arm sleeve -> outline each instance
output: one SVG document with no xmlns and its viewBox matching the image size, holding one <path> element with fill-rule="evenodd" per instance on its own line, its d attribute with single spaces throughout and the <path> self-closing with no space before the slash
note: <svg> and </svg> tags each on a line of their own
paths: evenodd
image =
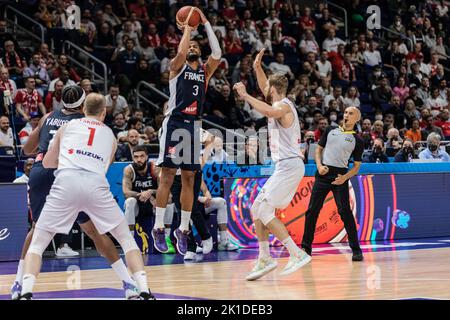
<svg viewBox="0 0 450 320">
<path fill-rule="evenodd" d="M 330 126 L 328 127 L 327 127 L 325 131 L 321 136 L 320 141 L 319 139 L 318 145 L 322 147 L 323 148 L 325 147 L 327 140 L 328 135 L 329 133 L 332 129 L 332 127 Z"/>
<path fill-rule="evenodd" d="M 354 135 L 356 140 L 355 143 L 355 148 L 352 154 L 353 158 L 353 160 L 357 162 L 361 162 L 362 161 L 362 157 L 364 150 L 364 142 L 361 138 L 356 135 Z"/>
<path fill-rule="evenodd" d="M 222 54 L 219 42 L 212 28 L 211 24 L 208 22 L 204 25 L 206 31 L 211 49 L 211 57 L 216 60 L 220 59 Z"/>
</svg>

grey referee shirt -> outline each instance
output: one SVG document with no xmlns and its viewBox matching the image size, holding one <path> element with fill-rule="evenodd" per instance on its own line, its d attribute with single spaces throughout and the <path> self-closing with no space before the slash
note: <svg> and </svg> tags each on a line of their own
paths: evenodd
<svg viewBox="0 0 450 320">
<path fill-rule="evenodd" d="M 362 162 L 362 155 L 364 151 L 364 143 L 362 139 L 358 137 L 355 131 L 346 131 L 340 127 L 336 128 L 328 127 L 322 135 L 318 144 L 324 148 L 323 155 L 322 164 L 328 166 L 340 168 L 348 168 L 349 160 L 352 156 L 354 161 L 358 162 Z"/>
</svg>

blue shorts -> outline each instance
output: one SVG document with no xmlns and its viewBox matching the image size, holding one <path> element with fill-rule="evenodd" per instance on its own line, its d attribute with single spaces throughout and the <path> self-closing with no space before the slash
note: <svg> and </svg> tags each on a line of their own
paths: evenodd
<svg viewBox="0 0 450 320">
<path fill-rule="evenodd" d="M 49 193 L 55 179 L 54 173 L 56 169 L 47 169 L 43 167 L 42 162 L 39 161 L 34 164 L 31 171 L 28 184 L 29 188 L 28 194 L 29 194 L 30 207 L 32 220 L 36 223 L 40 215 L 46 201 L 46 198 Z M 77 218 L 77 223 L 82 224 L 88 222 L 90 219 L 88 215 L 83 212 L 80 212 Z"/>
<path fill-rule="evenodd" d="M 193 171 L 197 171 L 201 169 L 200 162 L 200 152 L 201 150 L 200 135 L 201 122 L 168 115 L 164 120 L 161 128 L 160 147 L 159 157 L 156 164 L 161 167 L 175 168 L 179 168 L 183 170 Z"/>
</svg>

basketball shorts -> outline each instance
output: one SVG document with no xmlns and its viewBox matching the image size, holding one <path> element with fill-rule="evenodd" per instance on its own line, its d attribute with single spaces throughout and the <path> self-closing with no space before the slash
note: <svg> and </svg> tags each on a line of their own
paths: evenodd
<svg viewBox="0 0 450 320">
<path fill-rule="evenodd" d="M 80 211 L 84 211 L 92 221 L 100 234 L 104 234 L 112 230 L 117 226 L 125 219 L 123 213 L 114 199 L 110 191 L 110 187 L 105 176 L 82 170 L 64 169 L 56 172 L 56 177 L 41 213 L 39 220 L 37 222 L 36 227 L 50 232 L 67 234 L 76 220 Z"/>
<path fill-rule="evenodd" d="M 42 210 L 46 201 L 46 199 L 55 180 L 55 169 L 47 169 L 43 167 L 42 162 L 35 162 L 30 173 L 29 181 L 28 186 L 29 184 L 29 196 L 31 215 L 32 221 L 36 223 L 40 216 Z M 76 220 L 78 224 L 82 224 L 89 221 L 89 217 L 84 212 L 80 212 Z"/>
<path fill-rule="evenodd" d="M 201 122 L 168 115 L 164 120 L 161 128 L 160 145 L 160 151 L 158 159 L 156 163 L 159 167 L 178 168 L 183 170 L 196 171 L 201 169 L 199 160 L 201 148 L 200 135 Z"/>
<path fill-rule="evenodd" d="M 301 158 L 292 158 L 279 161 L 275 164 L 275 170 L 271 177 L 266 182 L 255 200 L 261 202 L 265 200 L 273 207 L 279 209 L 286 208 L 292 200 L 305 173 L 305 169 L 303 161 Z"/>
</svg>

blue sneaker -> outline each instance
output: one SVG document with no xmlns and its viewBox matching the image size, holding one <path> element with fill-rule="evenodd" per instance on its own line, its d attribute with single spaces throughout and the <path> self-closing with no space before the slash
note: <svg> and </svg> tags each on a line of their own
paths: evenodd
<svg viewBox="0 0 450 320">
<path fill-rule="evenodd" d="M 151 234 L 152 236 L 155 249 L 161 253 L 165 253 L 168 251 L 168 247 L 166 241 L 165 234 L 165 230 L 163 229 L 152 229 Z"/>
<path fill-rule="evenodd" d="M 123 285 L 123 289 L 125 294 L 125 298 L 128 300 L 140 300 L 139 291 L 135 285 L 124 281 L 122 281 Z"/>
<path fill-rule="evenodd" d="M 11 300 L 19 300 L 22 288 L 21 284 L 17 281 L 16 280 L 11 288 Z"/>
<path fill-rule="evenodd" d="M 182 255 L 186 255 L 188 246 L 187 242 L 188 238 L 189 231 L 181 231 L 179 228 L 174 231 L 174 236 L 176 239 L 176 245 L 178 252 Z"/>
</svg>

